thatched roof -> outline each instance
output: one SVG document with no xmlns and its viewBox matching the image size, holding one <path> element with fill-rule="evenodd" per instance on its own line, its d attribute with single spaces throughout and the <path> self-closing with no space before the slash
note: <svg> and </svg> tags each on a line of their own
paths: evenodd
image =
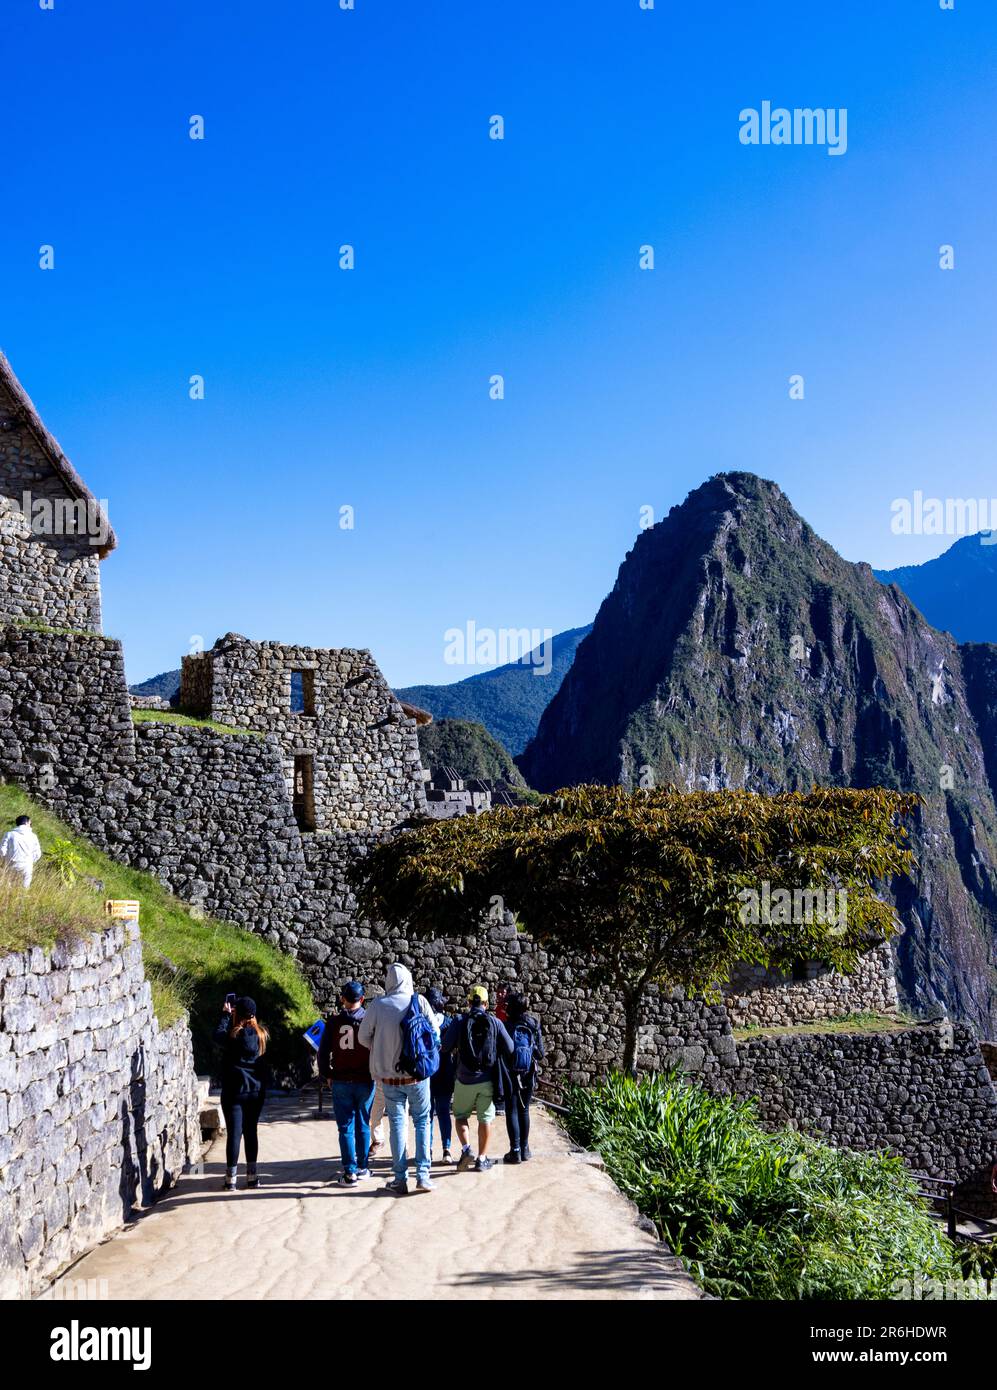
<svg viewBox="0 0 997 1390">
<path fill-rule="evenodd" d="M 0 387 L 6 390 L 15 402 L 17 421 L 29 431 L 72 496 L 93 506 L 99 519 L 106 521 L 98 499 L 92 494 L 65 455 L 55 438 L 47 429 L 4 354 L 0 351 Z M 100 549 L 99 555 L 102 559 L 117 546 L 117 538 L 108 523 L 106 544 Z"/>
<path fill-rule="evenodd" d="M 418 726 L 424 726 L 433 723 L 433 717 L 431 713 L 419 707 L 404 701 L 398 701 L 405 716 L 411 719 L 415 719 Z"/>
</svg>

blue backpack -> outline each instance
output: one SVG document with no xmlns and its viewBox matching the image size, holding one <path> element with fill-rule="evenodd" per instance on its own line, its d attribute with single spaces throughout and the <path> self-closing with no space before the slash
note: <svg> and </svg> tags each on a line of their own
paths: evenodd
<svg viewBox="0 0 997 1390">
<path fill-rule="evenodd" d="M 402 1047 L 399 1065 L 402 1072 L 420 1081 L 432 1077 L 439 1069 L 439 1047 L 436 1033 L 432 1020 L 422 1011 L 420 995 L 413 993 L 410 1005 L 401 1020 Z"/>
<path fill-rule="evenodd" d="M 534 1051 L 535 1041 L 532 1027 L 521 1021 L 514 1029 L 512 1036 L 514 1051 L 512 1062 L 512 1070 L 518 1074 L 526 1074 L 532 1070 L 534 1063 Z"/>
</svg>

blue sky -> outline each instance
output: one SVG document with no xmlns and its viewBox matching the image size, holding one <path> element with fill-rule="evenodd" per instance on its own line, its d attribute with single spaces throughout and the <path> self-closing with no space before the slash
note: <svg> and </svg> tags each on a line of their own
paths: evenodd
<svg viewBox="0 0 997 1390">
<path fill-rule="evenodd" d="M 448 627 L 565 629 L 591 620 L 650 504 L 659 517 L 714 471 L 742 467 L 775 479 L 809 521 L 847 557 L 889 567 L 937 555 L 952 539 L 892 535 L 890 505 L 895 497 L 997 495 L 995 297 L 997 7 L 989 0 L 898 0 L 723 4 L 628 0 L 360 1 L 348 12 L 329 0 L 135 3 L 131 0 L 5 0 L 2 16 L 6 140 L 0 343 L 43 416 L 93 490 L 109 501 L 121 548 L 103 564 L 106 631 L 123 638 L 132 681 L 176 665 L 193 640 L 236 630 L 255 637 L 371 648 L 393 684 L 454 680 L 472 672 L 443 662 Z M 848 151 L 740 144 L 739 112 L 764 102 L 848 110 Z M 356 269 L 339 270 L 340 244 L 356 247 Z M 640 245 L 655 246 L 655 270 L 638 270 Z M 39 245 L 55 246 L 55 269 L 38 269 Z M 955 270 L 938 269 L 941 244 L 955 246 Z M 205 400 L 188 399 L 190 375 L 204 375 Z M 188 139 L 190 115 L 205 117 L 205 140 Z M 487 138 L 491 115 L 505 117 L 505 140 Z M 805 377 L 805 400 L 789 400 L 792 373 Z M 488 398 L 494 373 L 505 376 L 505 400 Z M 355 530 L 339 529 L 342 505 L 355 508 Z"/>
</svg>

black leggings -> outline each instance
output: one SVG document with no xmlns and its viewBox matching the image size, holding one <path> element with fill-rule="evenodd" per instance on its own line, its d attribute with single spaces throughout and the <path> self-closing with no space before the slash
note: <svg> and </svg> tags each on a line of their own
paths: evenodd
<svg viewBox="0 0 997 1390">
<path fill-rule="evenodd" d="M 532 1084 L 519 1084 L 514 1077 L 508 1089 L 505 1100 L 505 1110 L 506 1124 L 511 1151 L 522 1151 L 528 1147 L 530 1128 L 530 1102 L 532 1098 Z"/>
<path fill-rule="evenodd" d="M 247 1164 L 255 1164 L 258 1156 L 258 1124 L 264 1101 L 263 1095 L 221 1101 L 227 1129 L 226 1156 L 227 1166 L 231 1168 L 238 1165 L 243 1137 Z"/>
</svg>

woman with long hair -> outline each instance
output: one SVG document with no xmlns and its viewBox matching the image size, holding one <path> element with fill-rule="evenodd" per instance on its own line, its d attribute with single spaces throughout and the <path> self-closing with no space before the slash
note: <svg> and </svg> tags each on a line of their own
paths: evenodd
<svg viewBox="0 0 997 1390">
<path fill-rule="evenodd" d="M 538 1073 L 538 1064 L 545 1056 L 540 1020 L 529 1011 L 527 998 L 517 993 L 509 992 L 506 1002 L 507 1013 L 506 1026 L 513 1043 L 513 1054 L 507 1063 L 509 1081 L 505 1113 L 510 1149 L 502 1161 L 508 1164 L 518 1164 L 529 1160 L 530 1107 Z"/>
<path fill-rule="evenodd" d="M 222 1017 L 213 1037 L 221 1052 L 221 1104 L 227 1127 L 225 1191 L 236 1191 L 241 1144 L 245 1140 L 247 1188 L 259 1188 L 257 1168 L 258 1148 L 258 1123 L 265 1098 L 266 1084 L 264 1057 L 269 1036 L 268 1030 L 256 1019 L 256 1002 L 248 996 L 237 998 L 229 996 L 224 1003 Z"/>
</svg>

